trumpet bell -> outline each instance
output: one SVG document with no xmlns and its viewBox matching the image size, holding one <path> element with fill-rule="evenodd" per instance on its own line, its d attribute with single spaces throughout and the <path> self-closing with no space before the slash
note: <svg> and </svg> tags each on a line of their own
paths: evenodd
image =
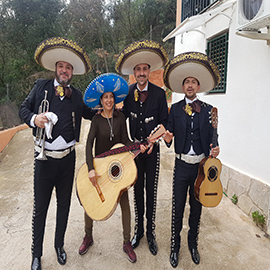
<svg viewBox="0 0 270 270">
<path fill-rule="evenodd" d="M 47 160 L 46 155 L 41 153 L 39 153 L 39 155 L 35 158 L 38 160 L 43 160 L 41 161 Z"/>
</svg>

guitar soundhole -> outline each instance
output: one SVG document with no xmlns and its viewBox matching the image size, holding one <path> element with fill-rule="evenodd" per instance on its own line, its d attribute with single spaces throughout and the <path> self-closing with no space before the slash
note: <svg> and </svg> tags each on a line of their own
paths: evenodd
<svg viewBox="0 0 270 270">
<path fill-rule="evenodd" d="M 215 166 L 211 166 L 208 171 L 208 178 L 210 182 L 214 182 L 217 178 L 218 174 L 217 173 L 217 168 Z"/>
<path fill-rule="evenodd" d="M 115 166 L 112 166 L 111 171 L 112 176 L 114 177 L 118 177 L 120 172 L 120 168 L 116 165 L 113 165 Z"/>
<path fill-rule="evenodd" d="M 120 180 L 122 173 L 122 164 L 120 162 L 116 161 L 115 161 L 111 163 L 109 167 L 109 170 L 108 170 L 110 178 L 113 182 L 118 181 Z"/>
</svg>

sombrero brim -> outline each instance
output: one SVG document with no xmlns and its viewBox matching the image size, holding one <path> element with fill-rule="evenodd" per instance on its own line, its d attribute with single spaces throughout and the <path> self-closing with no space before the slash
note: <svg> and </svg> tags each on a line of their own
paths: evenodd
<svg viewBox="0 0 270 270">
<path fill-rule="evenodd" d="M 214 62 L 206 55 L 202 53 L 198 52 L 187 52 L 176 56 L 171 60 L 165 68 L 164 75 L 164 84 L 170 89 L 174 92 L 183 93 L 182 84 L 185 78 L 189 77 L 193 77 L 197 79 L 200 84 L 200 88 L 199 92 L 206 92 L 211 90 L 219 84 L 220 80 L 220 74 L 218 69 Z"/>
<path fill-rule="evenodd" d="M 151 67 L 151 71 L 153 71 L 161 68 L 168 63 L 168 56 L 166 50 L 158 43 L 154 41 L 144 40 L 140 40 L 142 41 L 137 41 L 129 45 L 121 51 L 116 61 L 115 68 L 117 72 L 122 74 L 127 75 L 133 74 L 135 66 L 139 64 L 149 64 Z"/>
<path fill-rule="evenodd" d="M 35 52 L 35 56 L 34 57 L 37 63 L 44 67 L 46 69 L 53 71 L 55 70 L 55 64 L 59 61 L 64 61 L 70 63 L 73 67 L 73 75 L 79 75 L 84 74 L 90 71 L 91 67 L 90 59 L 85 51 L 76 43 L 70 40 L 63 38 L 57 37 L 55 38 L 51 38 L 47 39 L 40 43 Z"/>
<path fill-rule="evenodd" d="M 103 94 L 107 92 L 111 92 L 114 94 L 115 98 L 115 104 L 117 104 L 123 101 L 126 97 L 128 93 L 128 84 L 125 79 L 117 74 L 113 73 L 105 73 L 92 80 L 86 89 L 84 96 L 84 101 L 87 106 L 93 108 L 100 108 L 100 98 Z"/>
</svg>

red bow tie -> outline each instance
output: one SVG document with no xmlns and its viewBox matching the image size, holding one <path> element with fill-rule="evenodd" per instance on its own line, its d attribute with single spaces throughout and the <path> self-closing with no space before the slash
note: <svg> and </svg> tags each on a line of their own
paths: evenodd
<svg viewBox="0 0 270 270">
<path fill-rule="evenodd" d="M 65 96 L 68 98 L 70 98 L 70 97 L 72 93 L 72 89 L 69 87 L 64 87 L 59 85 L 55 87 L 55 95 L 58 96 L 62 97 Z"/>
</svg>

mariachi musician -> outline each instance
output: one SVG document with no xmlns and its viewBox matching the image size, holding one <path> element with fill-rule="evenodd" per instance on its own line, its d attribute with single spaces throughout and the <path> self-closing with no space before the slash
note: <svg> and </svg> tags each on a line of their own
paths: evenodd
<svg viewBox="0 0 270 270">
<path fill-rule="evenodd" d="M 171 245 L 170 262 L 173 267 L 177 267 L 181 240 L 180 235 L 182 228 L 183 218 L 187 195 L 189 189 L 189 196 L 190 212 L 189 219 L 188 244 L 192 259 L 195 264 L 200 264 L 200 257 L 197 246 L 202 205 L 194 196 L 194 183 L 197 177 L 199 164 L 202 159 L 209 156 L 216 157 L 219 153 L 219 146 L 212 147 L 213 128 L 209 120 L 211 110 L 212 106 L 198 99 L 197 93 L 209 91 L 218 85 L 220 79 L 220 75 L 218 69 L 214 63 L 207 55 L 197 52 L 187 52 L 176 56 L 172 59 L 165 68 L 164 75 L 164 84 L 174 92 L 186 94 L 184 99 L 172 105 L 167 126 L 168 130 L 164 138 L 169 147 L 174 136 L 175 158 L 175 163 L 173 185 L 172 212 L 171 239 Z"/>
<path fill-rule="evenodd" d="M 168 109 L 165 92 L 163 89 L 154 84 L 149 81 L 150 70 L 156 70 L 162 68 L 168 61 L 168 57 L 164 48 L 158 42 L 146 40 L 141 40 L 130 44 L 120 52 L 116 62 L 115 69 L 120 73 L 126 75 L 133 74 L 137 83 L 130 85 L 128 95 L 124 102 L 123 112 L 129 119 L 129 127 L 132 140 L 137 141 L 145 141 L 151 132 L 160 124 L 166 126 L 168 114 Z M 155 222 L 157 195 L 157 190 L 159 174 L 160 156 L 160 151 L 159 144 L 155 144 L 149 151 L 138 156 L 135 160 L 138 172 L 138 177 L 134 188 L 135 210 L 135 229 L 134 236 L 131 243 L 133 248 L 136 248 L 144 234 L 144 213 L 146 213 L 147 224 L 146 227 L 146 233 L 149 249 L 153 255 L 157 255 L 158 247 L 155 238 Z M 144 188 L 146 191 L 146 203 L 144 206 Z"/>
<path fill-rule="evenodd" d="M 90 71 L 90 59 L 84 50 L 76 43 L 71 40 L 59 37 L 47 39 L 40 43 L 35 52 L 35 59 L 38 64 L 51 71 L 55 71 L 55 79 L 49 80 L 37 80 L 32 90 L 20 107 L 19 115 L 28 126 L 32 128 L 35 139 L 34 190 L 34 202 L 32 224 L 32 270 L 41 269 L 41 257 L 43 253 L 43 241 L 46 221 L 46 217 L 53 189 L 56 191 L 57 207 L 56 227 L 54 245 L 59 264 L 65 264 L 67 257 L 64 247 L 64 238 L 68 219 L 74 175 L 75 165 L 75 144 L 79 141 L 81 122 L 82 117 L 89 119 L 95 114 L 93 110 L 84 104 L 81 91 L 70 85 L 73 75 L 79 75 L 84 74 Z"/>
</svg>

